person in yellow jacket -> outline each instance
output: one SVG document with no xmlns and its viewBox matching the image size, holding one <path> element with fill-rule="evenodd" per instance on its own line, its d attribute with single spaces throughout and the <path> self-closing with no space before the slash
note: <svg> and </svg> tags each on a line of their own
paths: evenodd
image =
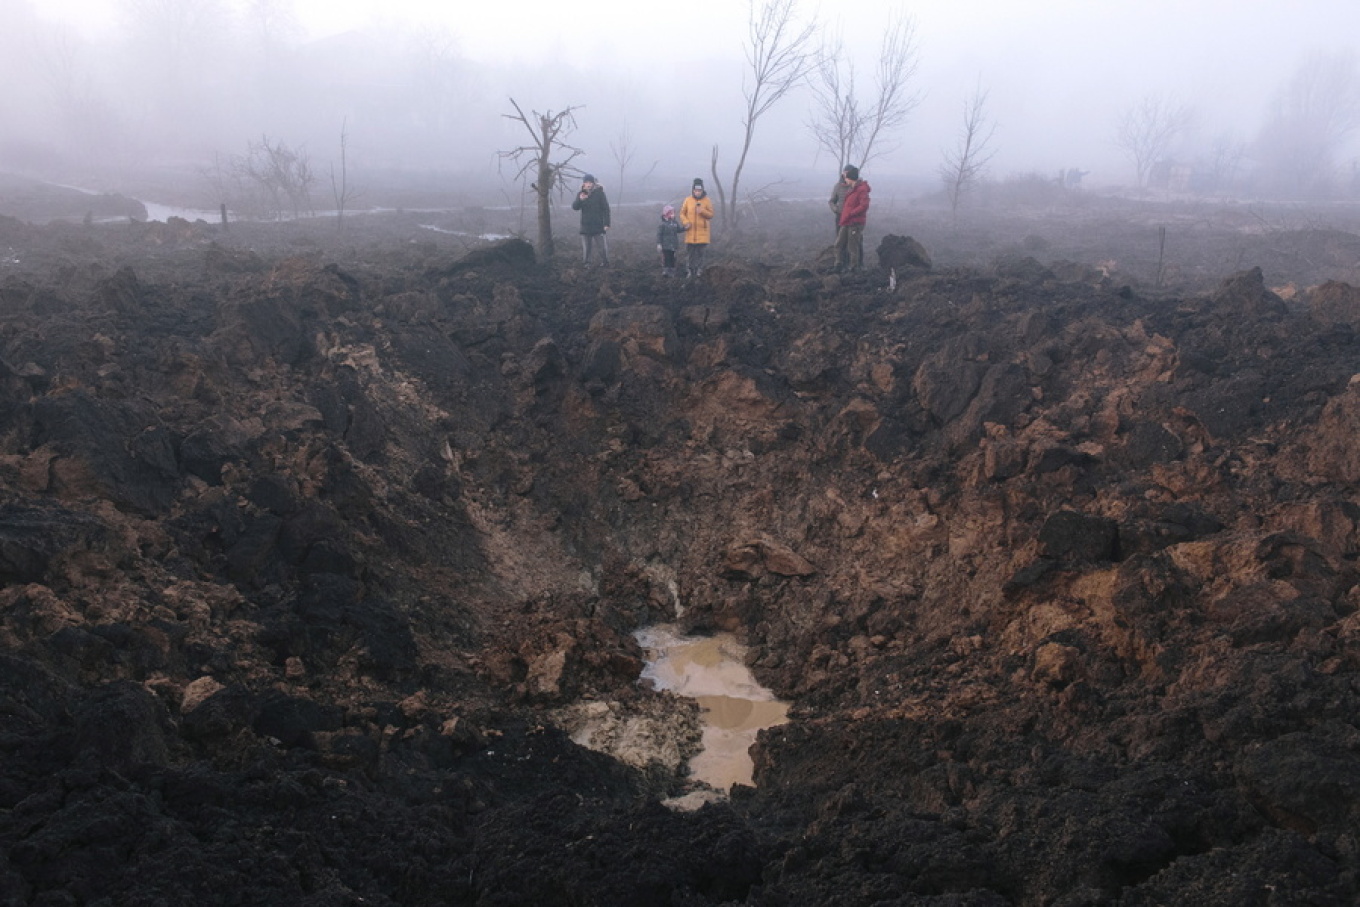
<svg viewBox="0 0 1360 907">
<path fill-rule="evenodd" d="M 687 275 L 691 277 L 701 275 L 704 267 L 704 259 L 711 235 L 710 224 L 714 216 L 714 209 L 712 201 L 706 194 L 702 179 L 696 178 L 693 182 L 691 195 L 685 199 L 681 206 L 680 221 L 685 231 Z"/>
</svg>

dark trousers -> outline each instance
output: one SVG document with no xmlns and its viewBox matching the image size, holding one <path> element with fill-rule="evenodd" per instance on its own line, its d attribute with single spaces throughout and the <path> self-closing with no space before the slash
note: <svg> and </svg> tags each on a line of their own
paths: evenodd
<svg viewBox="0 0 1360 907">
<path fill-rule="evenodd" d="M 686 250 L 687 254 L 686 259 L 687 270 L 692 274 L 701 274 L 704 266 L 705 253 L 707 249 L 707 243 L 686 243 Z"/>
<path fill-rule="evenodd" d="M 836 267 L 843 268 L 860 269 L 863 264 L 863 239 L 864 225 L 842 225 L 839 229 L 835 243 L 835 253 Z"/>
<path fill-rule="evenodd" d="M 594 247 L 598 245 L 600 252 L 601 265 L 608 265 L 608 254 L 606 234 L 600 234 L 582 234 L 583 261 L 586 265 L 590 265 Z"/>
</svg>

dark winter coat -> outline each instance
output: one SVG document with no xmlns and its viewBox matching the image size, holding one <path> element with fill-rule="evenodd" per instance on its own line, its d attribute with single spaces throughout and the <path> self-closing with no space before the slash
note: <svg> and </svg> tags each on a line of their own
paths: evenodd
<svg viewBox="0 0 1360 907">
<path fill-rule="evenodd" d="M 584 235 L 598 235 L 604 233 L 611 223 L 611 213 L 609 204 L 602 186 L 597 183 L 586 199 L 580 198 L 579 191 L 572 205 L 573 210 L 581 211 L 579 232 Z"/>
<path fill-rule="evenodd" d="M 677 217 L 667 219 L 663 217 L 658 225 L 657 232 L 657 242 L 663 250 L 676 251 L 680 248 L 682 235 L 686 232 Z"/>
<path fill-rule="evenodd" d="M 844 178 L 837 180 L 829 199 L 829 206 L 836 218 L 838 223 L 845 197 L 849 191 L 850 187 L 846 183 Z"/>
</svg>

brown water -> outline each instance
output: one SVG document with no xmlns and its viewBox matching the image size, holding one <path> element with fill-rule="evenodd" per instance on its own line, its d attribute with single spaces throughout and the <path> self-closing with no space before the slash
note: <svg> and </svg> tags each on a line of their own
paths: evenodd
<svg viewBox="0 0 1360 907">
<path fill-rule="evenodd" d="M 640 645 L 647 651 L 648 661 L 641 677 L 658 688 L 696 699 L 703 709 L 704 726 L 701 751 L 689 763 L 691 777 L 717 790 L 727 792 L 733 784 L 752 785 L 754 764 L 748 751 L 760 730 L 788 722 L 788 705 L 758 683 L 745 663 L 746 650 L 728 633 L 709 637 L 683 636 L 670 626 L 654 626 L 635 633 Z"/>
</svg>

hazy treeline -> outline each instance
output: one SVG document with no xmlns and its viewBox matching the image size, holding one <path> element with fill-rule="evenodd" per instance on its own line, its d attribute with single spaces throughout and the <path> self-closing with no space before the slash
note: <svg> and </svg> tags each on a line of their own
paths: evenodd
<svg viewBox="0 0 1360 907">
<path fill-rule="evenodd" d="M 388 23 L 313 40 L 300 27 L 290 0 L 116 0 L 116 26 L 97 39 L 39 15 L 39 0 L 0 0 L 0 169 L 60 179 L 112 182 L 118 174 L 155 167 L 204 174 L 205 205 L 211 203 L 211 175 L 266 139 L 306 153 L 322 182 L 340 158 L 342 129 L 347 138 L 347 166 L 356 173 L 441 172 L 480 196 L 475 201 L 521 203 L 524 188 L 500 169 L 498 152 L 517 143 L 509 97 L 536 109 L 578 109 L 573 144 L 585 151 L 579 163 L 627 201 L 627 187 L 672 186 L 682 195 L 692 176 L 706 176 L 715 145 L 728 168 L 741 146 L 744 35 L 698 32 L 705 57 L 675 60 L 662 48 L 652 63 L 625 70 L 569 64 L 551 53 L 512 64 L 475 62 L 455 28 Z M 1127 97 L 1105 97 L 1052 127 L 1053 146 L 1014 151 L 1035 129 L 1032 116 L 1012 105 L 1025 73 L 971 73 L 956 85 L 923 69 L 916 90 L 929 102 L 913 113 L 872 175 L 936 180 L 937 167 L 954 152 L 967 98 L 989 97 L 985 121 L 972 126 L 988 136 L 996 161 L 979 181 L 1097 170 L 1087 182 L 1196 193 L 1254 193 L 1290 197 L 1360 194 L 1356 141 L 1360 120 L 1360 67 L 1345 45 L 1272 61 L 1280 77 L 1273 93 L 1236 104 L 1231 115 L 1195 97 L 1194 79 L 1129 82 Z M 763 119 L 744 185 L 793 196 L 821 193 L 840 167 L 819 147 L 809 120 L 816 95 L 805 86 Z M 1088 154 L 1075 161 L 1059 133 L 1086 130 Z M 922 32 L 918 47 L 926 60 L 937 50 Z M 858 61 L 862 79 L 874 69 L 871 55 Z M 1006 161 L 1040 162 L 1019 173 Z M 1098 163 L 1088 150 L 1097 145 L 1109 156 Z"/>
<path fill-rule="evenodd" d="M 738 35 L 724 48 L 714 43 L 715 60 L 688 72 L 617 73 L 608 76 L 548 59 L 515 65 L 472 63 L 454 31 L 399 23 L 369 26 L 320 39 L 308 39 L 292 14 L 289 0 L 122 0 L 117 29 L 96 41 L 39 16 L 29 0 L 0 0 L 0 168 L 52 177 L 117 173 L 153 165 L 208 172 L 266 137 L 305 151 L 322 175 L 339 158 L 341 129 L 349 134 L 349 166 L 355 170 L 447 171 L 497 183 L 492 196 L 520 191 L 499 171 L 497 151 L 512 142 L 514 127 L 504 120 L 513 94 L 530 102 L 582 107 L 578 140 L 588 150 L 583 165 L 598 170 L 602 181 L 616 182 L 621 159 L 637 177 L 667 175 L 684 190 L 690 177 L 702 175 L 712 146 L 723 134 L 736 135 L 740 80 Z M 772 142 L 770 151 L 787 160 L 807 158 L 812 144 L 800 134 L 798 149 Z M 684 75 L 684 91 L 659 86 Z M 719 48 L 731 58 L 725 63 L 715 57 Z"/>
</svg>

